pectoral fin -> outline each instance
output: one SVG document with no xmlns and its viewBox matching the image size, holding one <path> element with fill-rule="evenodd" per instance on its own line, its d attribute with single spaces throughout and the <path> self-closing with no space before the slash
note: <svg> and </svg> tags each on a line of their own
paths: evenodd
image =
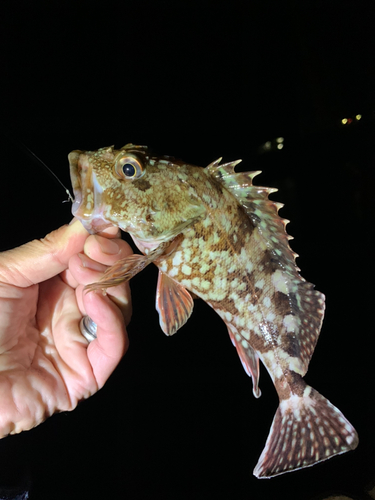
<svg viewBox="0 0 375 500">
<path fill-rule="evenodd" d="M 118 261 L 106 271 L 98 282 L 90 284 L 85 287 L 85 291 L 105 290 L 111 287 L 117 286 L 124 282 L 129 281 L 134 276 L 144 269 L 148 265 L 152 262 L 156 262 L 162 256 L 164 258 L 172 253 L 181 241 L 183 237 L 181 234 L 175 237 L 172 241 L 167 241 L 162 243 L 148 254 L 144 255 L 134 254 Z"/>
<path fill-rule="evenodd" d="M 85 291 L 105 290 L 108 288 L 113 287 L 130 280 L 130 279 L 141 271 L 149 264 L 149 260 L 147 256 L 137 254 L 133 254 L 117 262 L 107 270 L 99 281 L 88 285 L 85 287 Z"/>
<path fill-rule="evenodd" d="M 156 308 L 159 313 L 159 317 L 160 325 L 164 333 L 169 336 L 173 334 L 186 323 L 192 312 L 193 308 L 193 300 L 189 292 L 181 285 L 161 271 L 159 270 L 156 298 Z"/>
</svg>

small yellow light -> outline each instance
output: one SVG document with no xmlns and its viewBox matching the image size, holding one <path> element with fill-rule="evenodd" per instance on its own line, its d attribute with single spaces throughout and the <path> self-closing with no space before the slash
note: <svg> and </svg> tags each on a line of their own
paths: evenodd
<svg viewBox="0 0 375 500">
<path fill-rule="evenodd" d="M 279 142 L 279 144 L 284 142 L 284 138 L 283 137 L 278 137 L 276 140 L 278 144 Z"/>
<path fill-rule="evenodd" d="M 362 118 L 362 115 L 361 114 L 357 114 L 355 118 L 356 118 L 357 122 L 358 121 Z"/>
<path fill-rule="evenodd" d="M 277 146 L 277 149 L 281 150 L 282 148 L 283 150 L 284 145 L 281 143 L 280 142 Z"/>
<path fill-rule="evenodd" d="M 348 119 L 347 118 L 343 118 L 341 121 L 342 124 L 345 125 L 348 123 Z"/>
</svg>

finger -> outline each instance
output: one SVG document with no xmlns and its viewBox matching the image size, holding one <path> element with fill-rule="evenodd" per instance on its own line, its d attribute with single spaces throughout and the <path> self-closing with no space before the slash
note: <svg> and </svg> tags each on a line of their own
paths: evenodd
<svg viewBox="0 0 375 500">
<path fill-rule="evenodd" d="M 121 238 L 121 230 L 116 226 L 109 226 L 109 227 L 104 229 L 104 230 L 97 233 L 99 235 L 103 236 L 107 238 Z"/>
<path fill-rule="evenodd" d="M 87 255 L 87 261 L 82 263 L 84 267 L 92 268 L 98 270 L 106 270 L 102 267 L 95 266 L 94 261 L 99 262 L 108 266 L 112 265 L 122 258 L 123 258 L 132 253 L 131 247 L 124 241 L 119 238 L 119 231 L 113 226 L 105 229 L 106 233 L 107 232 L 105 237 L 98 235 L 90 235 L 87 239 L 88 241 L 84 248 Z M 61 277 L 64 282 L 75 289 L 82 282 L 79 277 L 69 269 L 61 273 Z M 79 261 L 72 256 L 73 260 L 68 264 L 70 269 L 72 261 L 75 265 L 82 265 Z M 91 276 L 92 281 L 84 284 L 95 282 L 95 276 Z M 92 257 L 90 261 L 89 257 Z"/>
<path fill-rule="evenodd" d="M 95 261 L 83 254 L 79 254 L 70 258 L 69 267 L 70 274 L 65 276 L 67 278 L 71 277 L 70 281 L 76 290 L 76 294 L 78 306 L 82 313 L 85 314 L 85 309 L 82 297 L 83 294 L 88 293 L 84 290 L 84 286 L 99 281 L 108 267 Z M 109 288 L 106 292 L 111 298 L 120 308 L 125 313 L 129 316 L 130 298 L 130 288 L 128 283 L 123 283 L 118 286 Z"/>
<path fill-rule="evenodd" d="M 83 296 L 85 308 L 88 314 L 97 325 L 97 338 L 89 344 L 87 351 L 87 355 L 91 365 L 99 388 L 103 386 L 116 367 L 128 348 L 128 340 L 123 315 L 117 306 L 106 296 L 95 293 L 90 293 Z"/>
<path fill-rule="evenodd" d="M 114 225 L 111 225 L 95 234 L 99 234 L 108 238 L 120 238 L 121 236 L 121 231 L 118 227 Z M 72 225 L 74 221 L 81 221 L 77 217 L 73 217 L 69 225 Z"/>
<path fill-rule="evenodd" d="M 132 304 L 130 288 L 128 282 L 117 287 L 112 288 L 114 294 L 108 293 L 102 293 L 101 295 L 106 295 L 120 310 L 122 312 L 125 323 L 127 326 L 130 322 L 132 314 Z M 84 296 L 92 294 L 96 294 L 100 295 L 100 292 L 88 292 L 84 289 L 83 285 L 79 285 L 76 290 L 76 299 L 78 308 L 80 312 L 83 316 L 88 314 L 86 310 L 85 305 Z"/>
<path fill-rule="evenodd" d="M 65 284 L 74 289 L 76 289 L 79 284 L 74 278 L 69 269 L 69 268 L 67 269 L 61 273 L 60 272 L 60 277 Z"/>
<path fill-rule="evenodd" d="M 130 288 L 127 283 L 116 288 L 124 287 L 123 293 L 118 292 L 113 295 L 109 293 L 102 293 L 101 295 L 106 295 L 121 311 L 123 315 L 126 324 L 127 326 L 130 322 L 132 314 L 132 304 Z M 83 285 L 79 285 L 76 289 L 76 300 L 78 308 L 80 312 L 83 316 L 88 314 L 85 307 L 84 296 L 92 294 L 96 294 L 100 295 L 100 291 L 89 292 L 85 289 Z"/>
<path fill-rule="evenodd" d="M 106 266 L 90 259 L 83 254 L 76 254 L 69 261 L 69 266 L 67 271 L 60 274 L 61 279 L 72 288 L 76 289 L 80 285 L 86 286 L 91 283 L 98 281 L 106 270 Z"/>
<path fill-rule="evenodd" d="M 99 261 L 103 264 L 107 265 L 112 265 L 120 259 L 132 253 L 131 247 L 124 241 L 118 238 L 119 231 L 114 232 L 116 228 L 112 226 L 104 231 L 112 230 L 112 234 L 104 237 L 97 235 L 91 235 L 87 238 L 89 241 L 86 247 L 87 253 L 97 258 L 90 259 L 87 256 L 87 262 L 82 263 L 83 267 L 93 268 L 93 269 L 105 271 L 105 267 L 95 266 L 94 262 Z M 84 282 L 77 281 L 72 274 L 69 269 L 62 272 L 61 277 L 64 282 L 73 288 L 77 288 L 78 284 Z M 74 262 L 80 264 L 73 256 Z M 110 254 L 111 250 L 115 252 L 114 254 Z M 104 254 L 103 249 L 108 252 Z M 110 237 L 111 241 L 107 242 Z M 92 261 L 92 265 L 88 263 Z M 93 281 L 89 281 L 91 284 Z"/>
<path fill-rule="evenodd" d="M 133 253 L 131 247 L 125 241 L 118 238 L 112 239 L 98 235 L 92 235 L 87 238 L 84 247 L 84 253 L 93 260 L 109 266 L 113 265 L 119 260 Z"/>
<path fill-rule="evenodd" d="M 74 221 L 73 224 L 64 226 L 50 233 L 44 238 L 40 240 L 34 240 L 24 245 L 0 254 L 0 280 L 21 287 L 26 287 L 46 280 L 60 273 L 68 267 L 68 263 L 71 256 L 82 251 L 88 233 L 79 221 Z"/>
<path fill-rule="evenodd" d="M 103 273 L 107 270 L 107 266 L 94 261 L 80 252 L 79 254 L 72 256 L 70 260 L 68 269 L 60 274 L 61 279 L 72 288 L 76 289 L 79 284 L 86 285 L 93 282 L 90 280 L 96 280 L 100 279 Z M 90 270 L 97 271 L 96 273 L 90 273 Z"/>
<path fill-rule="evenodd" d="M 102 277 L 103 273 L 109 268 L 106 266 L 96 261 L 91 259 L 84 254 L 80 253 L 70 258 L 69 265 L 69 269 L 72 274 L 72 276 L 76 279 L 78 283 L 86 285 L 93 282 L 92 280 L 96 281 Z"/>
</svg>

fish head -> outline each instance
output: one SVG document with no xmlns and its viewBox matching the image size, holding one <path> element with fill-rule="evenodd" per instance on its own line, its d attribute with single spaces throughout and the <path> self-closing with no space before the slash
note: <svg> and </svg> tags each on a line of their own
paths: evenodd
<svg viewBox="0 0 375 500">
<path fill-rule="evenodd" d="M 184 164 L 169 157 L 156 157 L 151 155 L 146 147 L 129 144 L 117 150 L 112 147 L 103 148 L 96 151 L 72 151 L 69 155 L 71 181 L 75 198 L 72 207 L 72 212 L 90 233 L 97 233 L 112 224 L 131 234 L 134 240 L 141 242 L 148 248 L 172 239 L 205 211 L 192 181 L 205 169 Z"/>
</svg>

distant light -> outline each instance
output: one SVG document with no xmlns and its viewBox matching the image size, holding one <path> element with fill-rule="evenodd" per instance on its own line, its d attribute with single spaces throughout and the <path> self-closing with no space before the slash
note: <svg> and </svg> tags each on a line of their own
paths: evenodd
<svg viewBox="0 0 375 500">
<path fill-rule="evenodd" d="M 350 118 L 347 120 L 348 124 L 351 124 L 353 120 L 351 119 L 353 118 Z"/>
<path fill-rule="evenodd" d="M 348 123 L 348 119 L 347 118 L 343 118 L 341 121 L 342 124 L 345 125 Z"/>
<path fill-rule="evenodd" d="M 358 121 L 362 118 L 362 115 L 361 114 L 357 114 L 355 118 L 356 118 L 357 122 Z"/>
<path fill-rule="evenodd" d="M 277 149 L 281 150 L 282 148 L 283 150 L 284 145 L 281 143 L 280 142 L 277 146 Z"/>
<path fill-rule="evenodd" d="M 265 150 L 266 149 L 270 149 L 272 144 L 271 145 L 271 141 L 267 141 L 264 145 Z"/>
<path fill-rule="evenodd" d="M 284 142 L 284 138 L 282 137 L 278 137 L 277 139 L 276 137 L 276 142 L 280 144 Z M 280 147 L 279 149 L 281 149 Z"/>
</svg>

